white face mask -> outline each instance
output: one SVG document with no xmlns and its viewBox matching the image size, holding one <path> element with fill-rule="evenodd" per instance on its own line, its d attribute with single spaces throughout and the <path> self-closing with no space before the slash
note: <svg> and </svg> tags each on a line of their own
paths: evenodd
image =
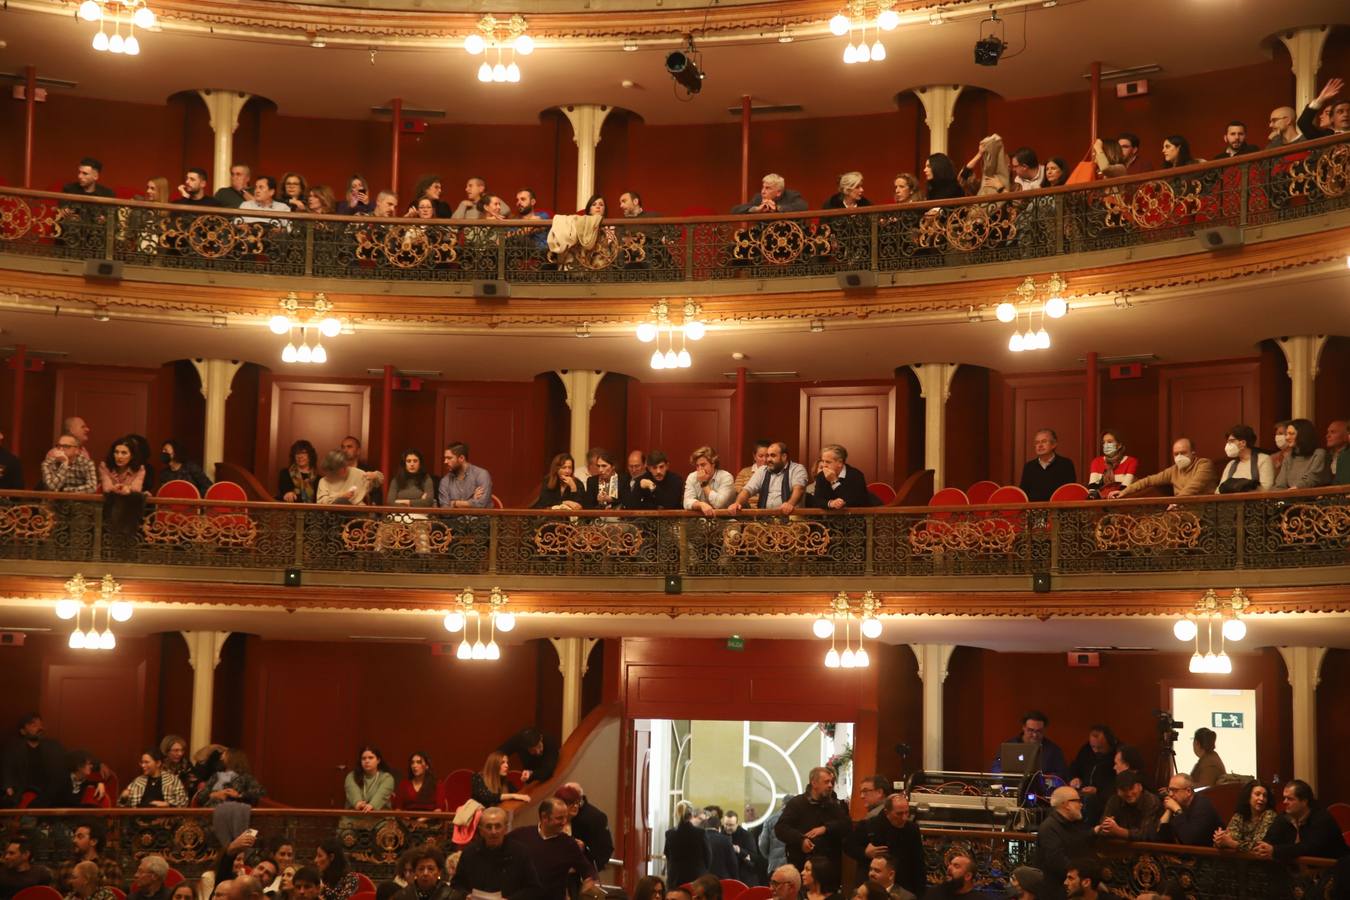
<svg viewBox="0 0 1350 900">
<path fill-rule="evenodd" d="M 1113 442 L 1103 442 L 1103 453 L 1106 455 L 1111 455 L 1115 454 L 1118 448 L 1117 444 Z"/>
<path fill-rule="evenodd" d="M 1238 458 L 1240 451 L 1239 444 L 1235 441 L 1228 441 L 1225 446 L 1225 452 L 1228 458 Z"/>
<path fill-rule="evenodd" d="M 1178 469 L 1185 470 L 1190 466 L 1192 461 L 1190 456 L 1183 454 L 1178 454 L 1174 456 L 1174 461 Z"/>
<path fill-rule="evenodd" d="M 1288 443 L 1286 433 L 1282 432 L 1278 432 L 1275 436 L 1275 443 L 1278 449 L 1282 450 L 1285 449 Z"/>
</svg>

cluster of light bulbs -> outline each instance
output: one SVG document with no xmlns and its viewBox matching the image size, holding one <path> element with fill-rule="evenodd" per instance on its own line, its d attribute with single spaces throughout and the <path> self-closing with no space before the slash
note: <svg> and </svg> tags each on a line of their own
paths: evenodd
<svg viewBox="0 0 1350 900">
<path fill-rule="evenodd" d="M 303 322 L 299 321 L 296 315 L 302 308 L 298 295 L 293 291 L 279 301 L 284 312 L 273 316 L 269 321 L 269 328 L 276 335 L 288 335 L 288 342 L 281 354 L 283 363 L 322 364 L 327 362 L 327 353 L 321 342 L 322 337 L 334 338 L 341 333 L 342 322 L 331 314 L 335 310 L 323 293 L 316 293 L 309 307 L 310 316 Z M 314 345 L 310 347 L 308 335 L 312 329 L 316 334 Z M 294 330 L 300 329 L 300 342 L 296 344 Z"/>
<path fill-rule="evenodd" d="M 68 639 L 68 645 L 71 649 L 100 650 L 113 650 L 116 646 L 116 639 L 111 629 L 111 621 L 126 622 L 132 617 L 133 608 L 130 602 L 117 598 L 122 587 L 109 575 L 105 575 L 99 587 L 101 598 L 88 603 L 84 598 L 90 586 L 81 573 L 66 582 L 67 597 L 56 603 L 55 611 L 58 618 L 65 621 L 75 619 L 75 626 Z M 105 626 L 101 632 L 96 628 L 99 610 L 104 612 Z M 84 631 L 82 624 L 86 607 L 89 611 L 89 627 Z"/>
<path fill-rule="evenodd" d="M 1050 295 L 1040 308 L 1041 326 L 1039 330 L 1033 330 L 1033 310 L 1027 311 L 1027 329 L 1024 335 L 1021 329 L 1019 304 L 1029 303 L 1034 299 L 1037 289 L 1034 279 L 1028 276 L 1015 291 L 1019 298 L 1018 302 L 1005 301 L 996 306 L 995 315 L 1000 323 L 1016 323 L 1014 333 L 1009 339 L 1008 348 L 1012 353 L 1048 349 L 1051 345 L 1051 338 L 1045 327 L 1045 318 L 1060 319 L 1066 315 L 1069 309 L 1067 301 L 1060 295 L 1067 285 L 1056 272 L 1045 285 Z"/>
<path fill-rule="evenodd" d="M 144 0 L 84 0 L 78 10 L 78 16 L 81 20 L 99 23 L 99 31 L 93 36 L 92 45 L 96 51 L 134 56 L 140 53 L 139 42 L 134 33 L 136 27 L 146 30 L 154 28 L 157 21 L 155 14 L 146 4 Z M 114 24 L 114 32 L 110 35 L 104 31 L 104 23 L 110 14 Z M 120 32 L 124 13 L 127 19 L 128 31 L 125 39 Z M 105 13 L 105 6 L 111 11 Z"/>
<path fill-rule="evenodd" d="M 829 27 L 832 33 L 837 36 L 849 35 L 849 43 L 843 53 L 843 62 L 847 64 L 866 63 L 870 61 L 883 61 L 886 57 L 886 50 L 880 39 L 880 31 L 893 31 L 899 24 L 899 15 L 891 8 L 881 9 L 877 14 L 875 22 L 871 27 L 875 29 L 876 35 L 874 42 L 869 45 L 866 38 L 869 25 L 864 15 L 865 7 L 862 3 L 855 3 L 848 13 L 841 11 L 829 20 Z M 855 47 L 853 35 L 856 26 L 862 33 Z M 862 18 L 861 23 L 855 26 L 854 15 Z"/>
<path fill-rule="evenodd" d="M 1220 601 L 1212 588 L 1208 590 L 1192 612 L 1188 613 L 1173 625 L 1174 637 L 1183 642 L 1195 641 L 1195 649 L 1189 663 L 1189 671 L 1194 674 L 1232 674 L 1232 662 L 1226 651 L 1226 642 L 1239 642 L 1246 637 L 1247 627 L 1240 617 L 1242 611 L 1252 604 L 1241 588 L 1235 588 L 1227 601 Z M 1200 653 L 1200 621 L 1204 621 L 1206 636 L 1206 653 Z M 1214 650 L 1214 625 L 1217 620 L 1219 624 L 1220 641 L 1218 654 Z"/>
<path fill-rule="evenodd" d="M 841 591 L 832 599 L 828 614 L 822 614 L 812 623 L 813 634 L 819 639 L 831 639 L 831 647 L 824 657 L 824 665 L 828 668 L 867 668 L 870 664 L 870 657 L 863 645 L 863 638 L 878 639 L 882 632 L 882 624 L 877 615 L 882 604 L 872 591 L 867 591 L 854 610 L 846 592 Z M 842 652 L 837 649 L 835 642 L 838 619 L 843 619 L 845 627 L 845 647 Z M 856 617 L 860 619 L 857 650 L 852 649 L 851 634 L 851 620 Z"/>
<path fill-rule="evenodd" d="M 515 615 L 506 609 L 510 597 L 494 586 L 487 601 L 489 608 L 489 641 L 485 643 L 481 638 L 482 623 L 480 612 L 474 608 L 475 600 L 471 587 L 455 597 L 456 607 L 444 616 L 443 624 L 448 633 L 464 635 L 456 649 L 456 658 L 462 660 L 499 660 L 501 655 L 500 648 L 495 640 L 495 631 L 509 632 L 515 628 Z M 468 624 L 471 619 L 474 623 L 475 639 L 471 644 L 468 640 Z"/>
<path fill-rule="evenodd" d="M 691 300 L 684 303 L 682 323 L 677 326 L 670 321 L 669 314 L 670 310 L 667 301 L 660 301 L 652 305 L 651 312 L 654 321 L 644 321 L 636 327 L 636 336 L 641 343 L 658 342 L 648 363 L 653 370 L 688 368 L 692 365 L 692 358 L 687 348 L 687 341 L 697 341 L 703 339 L 707 327 L 698 319 L 702 308 Z M 680 332 L 681 348 L 677 353 L 674 348 L 676 329 Z M 662 351 L 660 338 L 663 333 L 667 336 L 667 349 Z"/>
<path fill-rule="evenodd" d="M 535 46 L 533 39 L 525 32 L 526 20 L 517 13 L 508 21 L 501 23 L 492 15 L 486 15 L 477 25 L 482 34 L 472 33 L 465 38 L 464 49 L 472 56 L 483 54 L 489 47 L 489 38 L 492 46 L 496 51 L 497 59 L 495 66 L 486 60 L 480 65 L 477 75 L 479 81 L 486 83 L 518 83 L 521 79 L 521 71 L 515 60 L 515 55 L 527 56 L 534 52 Z M 505 40 L 506 48 L 510 50 L 511 56 L 509 64 L 503 64 L 503 41 L 499 41 L 496 35 L 498 24 L 503 23 L 509 33 Z"/>
</svg>

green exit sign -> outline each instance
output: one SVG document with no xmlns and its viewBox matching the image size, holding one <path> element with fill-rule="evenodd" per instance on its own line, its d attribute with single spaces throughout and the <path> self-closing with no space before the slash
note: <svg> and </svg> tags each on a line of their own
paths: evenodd
<svg viewBox="0 0 1350 900">
<path fill-rule="evenodd" d="M 745 645 L 743 637 L 739 635 L 731 635 L 726 642 L 727 649 L 735 651 L 743 651 Z"/>
<path fill-rule="evenodd" d="M 1240 712 L 1211 712 L 1212 728 L 1240 729 L 1244 728 L 1244 713 Z"/>
</svg>

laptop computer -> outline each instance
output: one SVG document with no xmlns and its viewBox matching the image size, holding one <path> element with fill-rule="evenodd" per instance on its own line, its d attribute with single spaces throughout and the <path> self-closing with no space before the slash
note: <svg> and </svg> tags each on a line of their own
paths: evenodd
<svg viewBox="0 0 1350 900">
<path fill-rule="evenodd" d="M 1007 742 L 1000 745 L 1000 760 L 1002 772 L 1006 774 L 1015 774 L 1030 775 L 1038 771 L 1039 767 L 1042 745 L 1038 743 Z"/>
</svg>

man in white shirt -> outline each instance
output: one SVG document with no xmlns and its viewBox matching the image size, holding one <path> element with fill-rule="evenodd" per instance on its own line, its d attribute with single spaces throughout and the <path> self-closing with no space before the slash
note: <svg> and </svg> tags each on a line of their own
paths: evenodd
<svg viewBox="0 0 1350 900">
<path fill-rule="evenodd" d="M 1010 168 L 1014 178 L 1013 190 L 1034 190 L 1040 188 L 1044 177 L 1044 167 L 1040 165 L 1035 151 L 1028 147 L 1021 147 L 1014 151 L 1010 159 Z"/>
<path fill-rule="evenodd" d="M 285 212 L 290 210 L 287 205 L 276 200 L 277 183 L 273 176 L 258 176 L 255 182 L 252 199 L 245 200 L 240 204 L 239 209 L 244 210 L 257 210 Z M 277 220 L 263 217 L 243 217 L 240 221 L 247 224 L 257 223 L 266 224 Z M 281 223 L 281 226 L 289 230 L 291 223 L 289 219 Z"/>
<path fill-rule="evenodd" d="M 790 461 L 786 445 L 782 442 L 775 442 L 769 445 L 765 467 L 758 468 L 727 509 L 733 514 L 739 512 L 752 494 L 759 497 L 759 510 L 776 510 L 784 514 L 789 514 L 802 503 L 807 482 L 807 472 L 803 465 Z"/>
</svg>

